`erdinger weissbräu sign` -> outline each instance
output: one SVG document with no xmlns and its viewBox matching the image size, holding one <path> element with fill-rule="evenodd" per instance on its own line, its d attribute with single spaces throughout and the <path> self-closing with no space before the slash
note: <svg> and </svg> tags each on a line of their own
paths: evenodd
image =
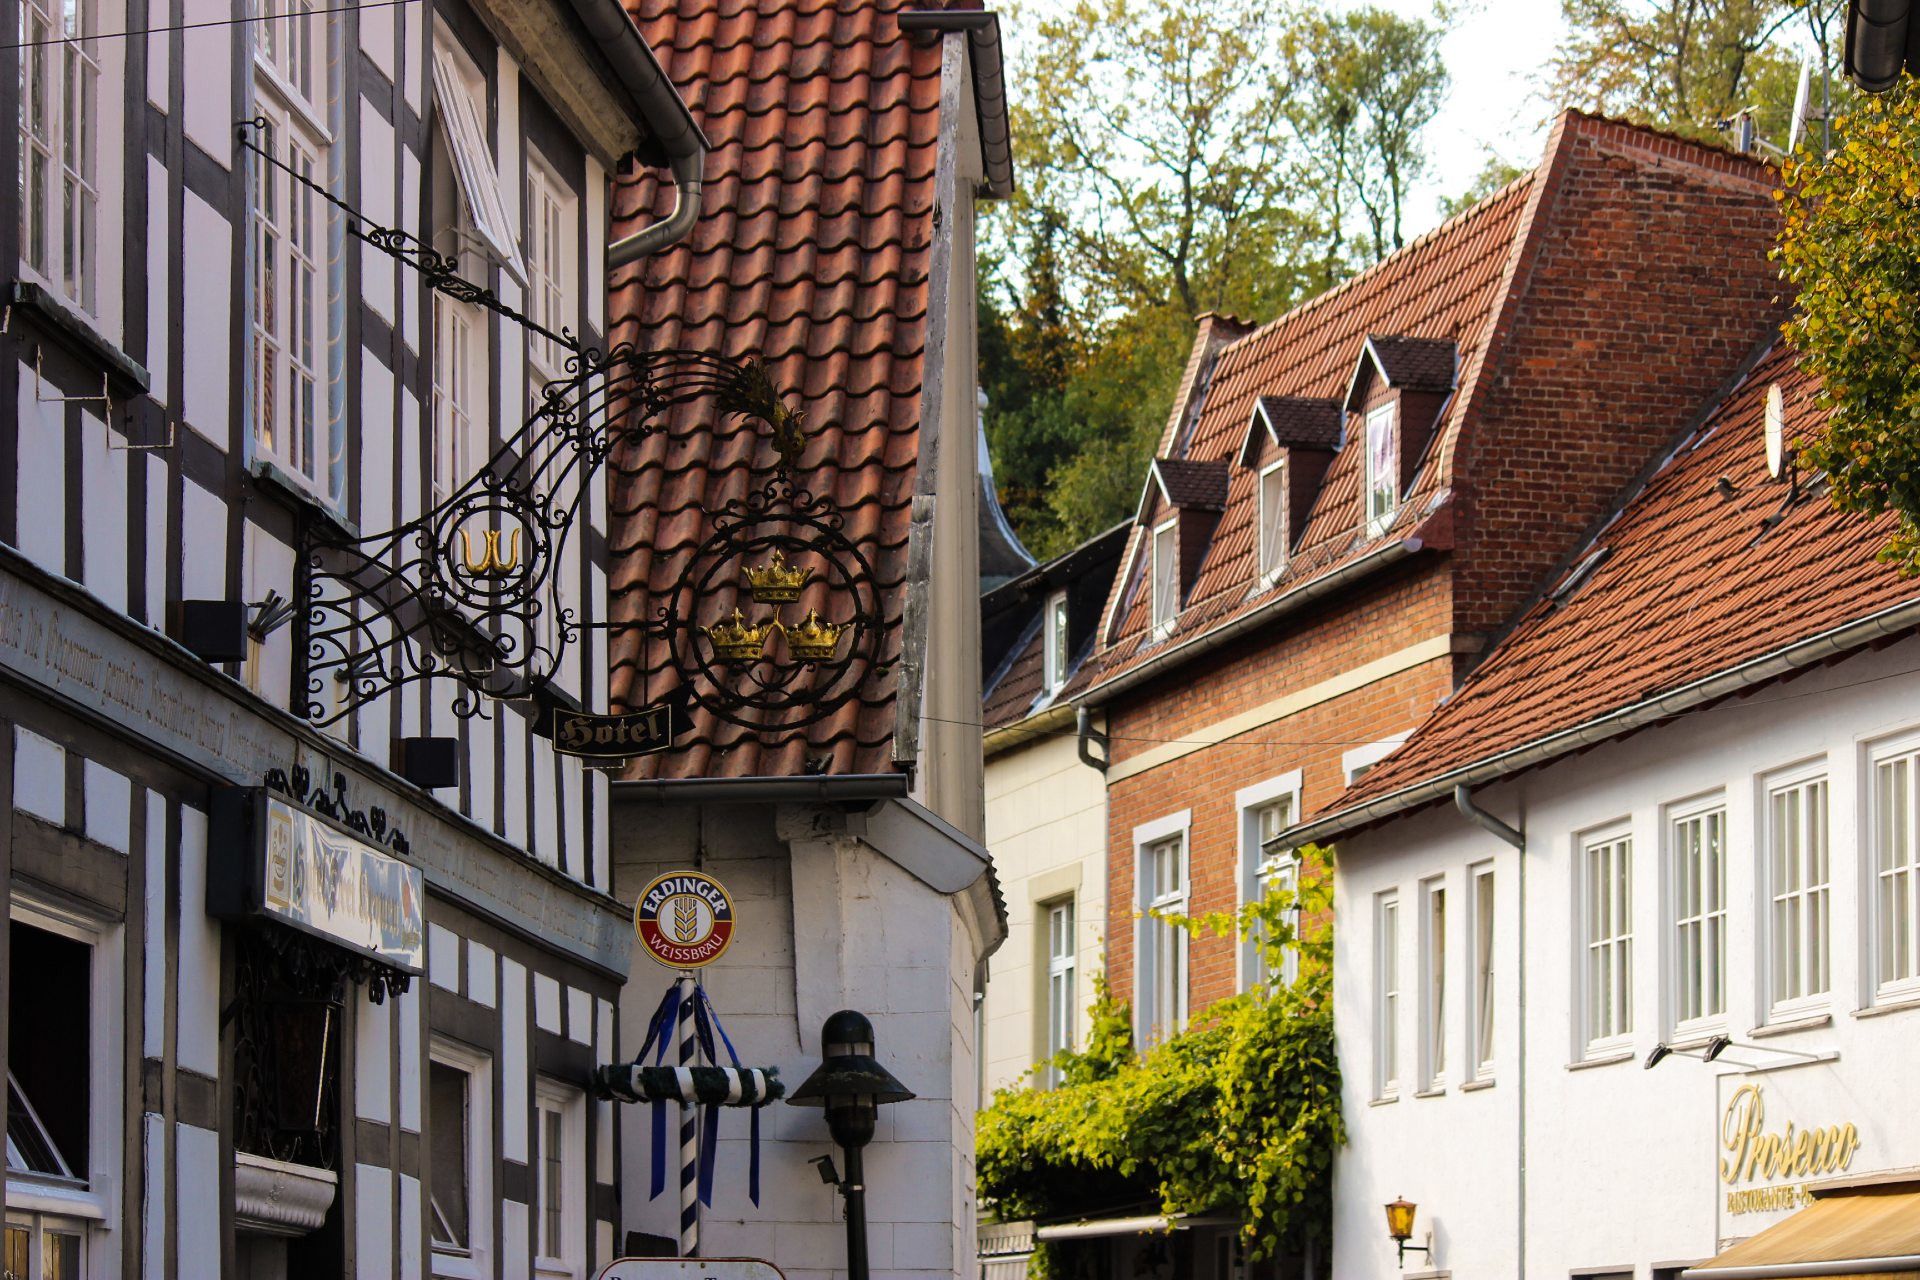
<svg viewBox="0 0 1920 1280">
<path fill-rule="evenodd" d="M 264 917 L 364 955 L 414 976 L 424 972 L 424 879 L 421 870 L 385 852 L 359 836 L 273 791 L 246 787 L 216 794 L 210 848 L 208 902 L 210 914 L 227 918 Z"/>
<path fill-rule="evenodd" d="M 635 904 L 635 931 L 642 945 L 656 962 L 673 969 L 691 969 L 710 964 L 724 952 L 730 943 L 735 922 L 731 897 L 718 881 L 699 871 L 676 871 L 658 877 L 644 889 Z"/>
</svg>

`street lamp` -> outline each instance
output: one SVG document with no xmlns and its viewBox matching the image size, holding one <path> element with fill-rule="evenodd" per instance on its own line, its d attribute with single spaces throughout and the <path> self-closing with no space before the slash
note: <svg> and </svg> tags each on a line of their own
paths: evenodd
<svg viewBox="0 0 1920 1280">
<path fill-rule="evenodd" d="M 1390 1238 L 1397 1244 L 1399 1264 L 1403 1267 L 1405 1252 L 1414 1251 L 1431 1256 L 1429 1246 L 1413 1246 L 1407 1243 L 1412 1235 L 1417 1205 L 1402 1198 L 1384 1205 Z"/>
<path fill-rule="evenodd" d="M 827 1017 L 822 1029 L 822 1063 L 787 1100 L 794 1105 L 824 1107 L 829 1131 L 846 1158 L 846 1175 L 840 1186 L 846 1202 L 848 1276 L 850 1280 L 868 1280 L 868 1272 L 862 1151 L 874 1135 L 878 1106 L 908 1100 L 915 1096 L 874 1058 L 874 1034 L 870 1020 L 856 1011 L 842 1010 Z"/>
</svg>

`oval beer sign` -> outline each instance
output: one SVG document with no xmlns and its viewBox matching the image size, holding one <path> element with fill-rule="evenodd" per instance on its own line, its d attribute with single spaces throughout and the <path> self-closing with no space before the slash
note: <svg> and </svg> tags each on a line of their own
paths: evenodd
<svg viewBox="0 0 1920 1280">
<path fill-rule="evenodd" d="M 735 922 L 731 897 L 718 881 L 699 871 L 677 871 L 657 877 L 641 894 L 635 906 L 635 928 L 638 938 L 653 959 L 669 968 L 687 969 L 705 966 L 719 957 L 729 945 Z"/>
</svg>

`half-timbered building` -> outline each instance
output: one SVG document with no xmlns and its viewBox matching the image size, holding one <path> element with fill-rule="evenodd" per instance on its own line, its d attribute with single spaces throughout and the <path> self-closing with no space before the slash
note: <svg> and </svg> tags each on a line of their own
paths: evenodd
<svg viewBox="0 0 1920 1280">
<path fill-rule="evenodd" d="M 535 732 L 554 707 L 605 705 L 605 491 L 589 469 L 538 487 L 545 524 L 489 504 L 540 459 L 545 430 L 588 420 L 579 380 L 606 330 L 608 176 L 631 157 L 696 175 L 704 143 L 616 0 L 425 0 L 341 7 L 301 0 L 147 3 L 17 0 L 0 80 L 0 166 L 19 173 L 16 207 L 0 223 L 0 257 L 13 267 L 0 314 L 0 893 L 10 925 L 0 955 L 7 1068 L 4 1271 L 27 1280 L 320 1276 L 587 1277 L 611 1254 L 616 1216 L 612 1114 L 585 1086 L 614 1041 L 629 931 L 609 888 L 607 783 Z M 494 609 L 516 570 L 540 578 L 540 607 Z"/>
</svg>

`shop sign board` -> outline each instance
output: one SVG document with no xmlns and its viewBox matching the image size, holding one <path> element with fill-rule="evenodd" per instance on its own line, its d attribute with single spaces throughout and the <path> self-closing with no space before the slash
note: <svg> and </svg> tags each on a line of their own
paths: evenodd
<svg viewBox="0 0 1920 1280">
<path fill-rule="evenodd" d="M 635 932 L 650 957 L 666 967 L 681 970 L 702 967 L 718 959 L 731 942 L 735 923 L 732 901 L 724 885 L 700 871 L 676 871 L 657 877 L 642 892 L 635 904 Z"/>
<path fill-rule="evenodd" d="M 1759 1081 L 1733 1074 L 1720 1076 L 1720 1106 L 1716 1136 L 1716 1175 L 1718 1238 L 1723 1241 L 1750 1236 L 1811 1202 L 1810 1185 L 1851 1174 L 1864 1142 L 1856 1122 L 1831 1110 L 1833 1100 L 1824 1089 L 1816 1092 L 1795 1087 L 1817 1076 L 1779 1072 Z"/>
<path fill-rule="evenodd" d="M 783 1274 L 770 1262 L 745 1258 L 671 1259 L 626 1258 L 616 1260 L 600 1273 L 599 1280 L 784 1280 Z"/>
<path fill-rule="evenodd" d="M 220 794 L 215 803 L 213 853 L 209 860 L 209 910 L 221 916 L 264 916 L 417 976 L 424 971 L 424 878 L 421 870 L 279 795 L 263 789 L 247 788 Z"/>
<path fill-rule="evenodd" d="M 676 737 L 686 732 L 688 720 L 688 699 L 684 686 L 659 701 L 630 712 L 607 715 L 550 706 L 536 723 L 536 732 L 552 740 L 554 751 L 586 759 L 615 762 L 668 750 Z"/>
</svg>

